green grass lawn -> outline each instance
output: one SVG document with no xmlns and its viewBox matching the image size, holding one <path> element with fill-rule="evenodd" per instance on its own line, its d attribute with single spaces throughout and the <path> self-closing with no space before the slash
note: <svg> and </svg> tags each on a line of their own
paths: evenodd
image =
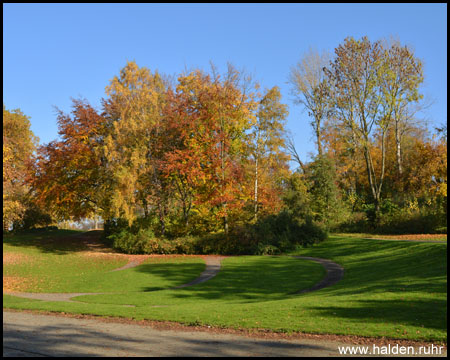
<svg viewBox="0 0 450 360">
<path fill-rule="evenodd" d="M 102 292 L 122 293 L 158 290 L 182 284 L 198 276 L 205 268 L 204 262 L 201 258 L 186 257 L 150 258 L 137 268 L 114 272 L 110 271 L 126 264 L 128 260 L 117 255 L 103 255 L 95 256 L 83 253 L 87 248 L 81 244 L 79 239 L 72 239 L 66 235 L 80 235 L 76 232 L 67 232 L 63 230 L 59 230 L 50 234 L 26 234 L 5 238 L 3 246 L 4 258 L 4 263 L 3 275 L 7 277 L 18 277 L 25 280 L 25 286 L 22 291 L 43 293 Z M 64 236 L 68 238 L 57 240 Z"/>
<path fill-rule="evenodd" d="M 447 234 L 421 234 L 399 235 L 387 235 L 364 233 L 339 233 L 334 236 L 345 237 L 355 238 L 372 239 L 397 240 L 411 240 L 424 242 L 431 241 L 436 241 L 447 242 Z"/>
<path fill-rule="evenodd" d="M 192 280 L 204 269 L 204 262 L 199 258 L 170 258 L 156 261 L 152 259 L 135 268 L 109 273 L 110 269 L 124 265 L 119 261 L 94 261 L 82 258 L 81 251 L 52 252 L 29 239 L 22 245 L 18 238 L 4 240 L 4 252 L 29 255 L 29 265 L 4 264 L 4 275 L 13 276 L 33 275 L 36 279 L 50 277 L 35 288 L 42 292 L 110 292 L 115 294 L 81 296 L 74 299 L 81 303 L 70 303 L 33 300 L 4 295 L 4 308 L 30 309 L 146 319 L 175 321 L 187 324 L 198 324 L 234 328 L 255 328 L 283 332 L 321 333 L 447 342 L 446 318 L 447 314 L 447 244 L 377 241 L 350 237 L 332 236 L 325 243 L 290 254 L 331 259 L 345 268 L 344 278 L 334 286 L 314 292 L 298 295 L 292 293 L 310 286 L 324 277 L 325 271 L 320 264 L 287 256 L 249 256 L 231 257 L 224 260 L 221 272 L 210 281 L 191 287 L 171 290 L 167 288 Z"/>
</svg>

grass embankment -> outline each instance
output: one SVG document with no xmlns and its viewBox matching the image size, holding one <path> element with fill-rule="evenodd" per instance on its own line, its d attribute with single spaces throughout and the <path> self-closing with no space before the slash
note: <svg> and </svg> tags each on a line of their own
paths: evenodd
<svg viewBox="0 0 450 360">
<path fill-rule="evenodd" d="M 430 241 L 436 242 L 435 241 L 447 242 L 447 234 L 417 234 L 395 235 L 385 235 L 365 233 L 338 233 L 334 236 L 344 237 L 357 238 L 369 239 L 392 240 L 417 241 L 425 242 Z"/>
<path fill-rule="evenodd" d="M 45 234 L 22 234 L 4 238 L 3 246 L 4 280 L 4 288 L 11 291 L 19 291 L 44 293 L 101 292 L 122 293 L 157 290 L 182 284 L 199 275 L 205 267 L 204 263 L 200 258 L 192 257 L 163 257 L 159 256 L 144 260 L 138 271 L 110 271 L 127 264 L 130 258 L 137 258 L 113 253 L 105 253 L 92 251 L 84 242 L 90 238 L 77 232 L 60 230 Z"/>
<path fill-rule="evenodd" d="M 28 254 L 39 264 L 38 258 L 48 256 L 44 262 L 57 263 L 56 258 L 61 257 L 68 260 L 61 262 L 61 269 L 69 265 L 73 270 L 54 279 L 56 286 L 44 281 L 38 291 L 49 291 L 56 288 L 69 292 L 106 292 L 114 289 L 102 284 L 112 283 L 116 294 L 80 296 L 74 299 L 83 303 L 72 303 L 32 300 L 4 295 L 4 308 L 35 309 L 107 316 L 118 316 L 139 319 L 165 320 L 222 327 L 268 329 L 273 331 L 335 334 L 446 342 L 447 336 L 446 318 L 447 304 L 447 244 L 379 241 L 333 236 L 327 241 L 314 247 L 300 250 L 294 255 L 321 257 L 338 262 L 345 270 L 344 278 L 334 286 L 302 295 L 293 295 L 295 291 L 309 287 L 324 276 L 325 271 L 319 264 L 283 256 L 279 257 L 261 256 L 229 257 L 223 261 L 222 271 L 210 281 L 192 287 L 170 290 L 166 288 L 194 279 L 203 269 L 203 260 L 194 257 L 170 258 L 164 263 L 157 263 L 151 257 L 146 263 L 135 268 L 107 274 L 107 270 L 123 265 L 119 262 L 108 262 L 101 265 L 92 265 L 92 273 L 80 275 L 76 285 L 69 285 L 65 278 L 85 270 L 73 265 L 78 261 L 89 261 L 93 259 L 76 260 L 82 253 L 55 254 L 43 251 L 39 246 L 4 243 L 4 255 L 13 251 L 17 254 Z M 15 275 L 42 277 L 31 261 L 27 270 L 17 265 L 4 265 L 4 274 Z M 52 266 L 46 264 L 50 275 Z M 163 288 L 167 290 L 152 291 Z"/>
</svg>

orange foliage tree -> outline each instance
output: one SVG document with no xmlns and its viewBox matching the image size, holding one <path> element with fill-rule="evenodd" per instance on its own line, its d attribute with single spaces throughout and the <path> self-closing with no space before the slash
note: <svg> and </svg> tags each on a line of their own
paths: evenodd
<svg viewBox="0 0 450 360">
<path fill-rule="evenodd" d="M 53 141 L 48 144 L 39 147 L 32 166 L 33 171 L 28 181 L 33 190 L 36 202 L 45 208 L 50 210 L 61 219 L 79 219 L 96 215 L 102 215 L 105 208 L 104 200 L 102 196 L 104 192 L 105 180 L 102 176 L 102 162 L 96 151 L 103 135 L 105 120 L 93 107 L 83 100 L 73 100 L 72 107 L 72 116 L 65 114 L 58 109 L 58 132 L 61 137 L 60 141 Z"/>
</svg>

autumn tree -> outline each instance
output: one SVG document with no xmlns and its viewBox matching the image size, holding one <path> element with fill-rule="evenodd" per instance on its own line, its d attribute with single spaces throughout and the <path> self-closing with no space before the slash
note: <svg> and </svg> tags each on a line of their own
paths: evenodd
<svg viewBox="0 0 450 360">
<path fill-rule="evenodd" d="M 324 73 L 323 68 L 328 65 L 330 58 L 329 54 L 325 52 L 321 53 L 311 48 L 300 60 L 296 65 L 291 68 L 289 75 L 289 82 L 292 87 L 291 91 L 294 97 L 296 103 L 302 105 L 303 109 L 306 109 L 311 119 L 310 123 L 313 129 L 316 140 L 316 143 L 319 156 L 323 155 L 322 138 L 322 129 L 325 121 L 330 114 L 331 110 L 329 99 L 329 92 L 326 74 Z"/>
<path fill-rule="evenodd" d="M 424 141 L 420 139 L 413 139 L 411 150 L 406 153 L 405 160 L 405 191 L 416 198 L 430 198 L 435 197 L 440 194 L 446 196 L 447 172 L 447 145 L 445 140 L 435 138 Z"/>
<path fill-rule="evenodd" d="M 281 94 L 278 87 L 274 87 L 266 91 L 259 103 L 256 119 L 251 135 L 252 142 L 250 146 L 254 164 L 254 219 L 257 220 L 259 207 L 263 204 L 267 206 L 275 205 L 260 195 L 260 188 L 264 189 L 266 194 L 276 187 L 274 183 L 279 172 L 286 168 L 286 163 L 288 159 L 288 155 L 284 153 L 285 143 L 285 131 L 284 129 L 286 118 L 288 114 L 287 106 L 281 103 Z"/>
<path fill-rule="evenodd" d="M 242 176 L 241 157 L 246 142 L 244 138 L 246 130 L 249 130 L 254 120 L 254 115 L 253 111 L 256 105 L 251 94 L 247 94 L 239 89 L 240 73 L 233 67 L 228 65 L 228 70 L 222 82 L 219 75 L 213 71 L 213 76 L 214 100 L 212 113 L 217 113 L 216 124 L 218 127 L 216 131 L 218 143 L 219 151 L 217 159 L 220 167 L 219 192 L 217 198 L 221 208 L 219 212 L 223 220 L 223 227 L 226 234 L 228 231 L 228 206 L 232 207 L 241 208 L 246 200 L 239 197 L 240 189 L 239 178 Z"/>
<path fill-rule="evenodd" d="M 26 209 L 24 198 L 28 191 L 25 181 L 27 176 L 29 162 L 38 140 L 31 131 L 29 117 L 22 113 L 21 109 L 11 110 L 7 110 L 3 104 L 3 230 L 9 230 L 13 222 L 21 219 Z"/>
<path fill-rule="evenodd" d="M 365 192 L 367 173 L 365 169 L 364 157 L 361 151 L 358 151 L 357 145 L 353 136 L 353 132 L 336 119 L 331 119 L 323 131 L 324 147 L 327 156 L 334 162 L 336 171 L 336 180 L 340 188 L 347 196 L 353 210 L 355 210 L 366 196 Z"/>
<path fill-rule="evenodd" d="M 382 45 L 379 41 L 372 43 L 365 37 L 360 40 L 349 38 L 345 39 L 344 44 L 339 45 L 336 49 L 336 57 L 331 64 L 331 70 L 327 69 L 326 73 L 332 83 L 332 89 L 331 96 L 334 103 L 336 116 L 339 120 L 349 131 L 353 143 L 362 151 L 365 161 L 368 180 L 376 210 L 378 214 L 380 204 L 381 194 L 385 172 L 385 157 L 386 149 L 385 137 L 392 120 L 392 108 L 388 107 L 383 100 L 386 92 L 381 83 L 385 73 L 383 68 L 384 62 Z M 381 138 L 381 162 L 379 171 L 377 173 L 373 159 L 373 139 L 376 132 Z"/>
<path fill-rule="evenodd" d="M 300 155 L 299 155 L 295 146 L 295 143 L 293 138 L 291 134 L 286 136 L 285 145 L 285 150 L 288 155 L 289 155 L 291 160 L 295 161 L 298 165 L 298 170 L 304 173 L 306 170 L 305 164 L 301 159 Z"/>
<path fill-rule="evenodd" d="M 60 219 L 78 219 L 103 215 L 105 208 L 104 188 L 107 181 L 103 176 L 102 160 L 97 153 L 98 148 L 104 136 L 105 120 L 86 100 L 77 100 L 73 99 L 71 116 L 57 109 L 58 132 L 62 140 L 55 140 L 39 148 L 35 157 L 33 167 L 33 172 L 29 179 L 36 203 L 43 207 L 52 211 Z"/>
<path fill-rule="evenodd" d="M 173 186 L 173 195 L 181 212 L 182 232 L 189 232 L 190 219 L 192 210 L 197 213 L 199 204 L 197 194 L 206 181 L 205 175 L 202 171 L 204 167 L 203 163 L 199 161 L 201 155 L 200 148 L 193 137 L 195 129 L 198 124 L 198 112 L 195 108 L 191 92 L 184 87 L 184 78 L 179 78 L 180 82 L 174 91 L 170 88 L 167 94 L 167 102 L 164 108 L 165 136 L 165 143 L 169 146 L 163 157 L 162 172 L 166 178 Z"/>
<path fill-rule="evenodd" d="M 227 73 L 222 77 L 216 73 L 210 75 L 198 70 L 179 77 L 175 95 L 175 107 L 171 109 L 171 115 L 167 120 L 179 141 L 177 146 L 165 155 L 167 170 L 175 177 L 180 198 L 188 200 L 183 202 L 183 210 L 184 216 L 191 211 L 213 214 L 216 219 L 221 219 L 223 231 L 227 232 L 229 224 L 229 213 L 243 207 L 246 200 L 243 196 L 243 164 L 245 157 L 247 131 L 253 123 L 255 104 L 250 95 L 243 93 L 239 87 L 239 72 L 229 67 Z M 194 205 L 190 200 L 195 196 Z"/>
<path fill-rule="evenodd" d="M 402 160 L 402 141 L 404 136 L 410 129 L 410 125 L 414 119 L 414 114 L 421 109 L 411 105 L 417 102 L 424 97 L 419 93 L 419 87 L 423 80 L 423 69 L 422 62 L 414 56 L 413 51 L 406 46 L 403 46 L 397 41 L 390 44 L 388 42 L 385 46 L 383 60 L 381 67 L 382 79 L 382 107 L 386 116 L 392 117 L 393 126 L 395 134 L 395 143 L 397 166 L 398 173 L 401 177 L 403 171 Z"/>
<path fill-rule="evenodd" d="M 101 150 L 101 155 L 105 160 L 105 168 L 111 181 L 110 204 L 107 217 L 123 217 L 130 223 L 137 218 L 139 209 L 147 216 L 150 209 L 156 207 L 159 217 L 162 234 L 165 230 L 165 222 L 168 208 L 167 199 L 167 184 L 162 176 L 160 167 L 161 153 L 160 145 L 164 144 L 162 129 L 162 105 L 164 101 L 166 86 L 161 75 L 156 72 L 152 73 L 145 67 L 139 68 L 135 62 L 128 62 L 126 66 L 120 71 L 120 75 L 113 78 L 106 90 L 108 97 L 104 103 L 105 116 L 108 124 L 107 130 Z"/>
</svg>

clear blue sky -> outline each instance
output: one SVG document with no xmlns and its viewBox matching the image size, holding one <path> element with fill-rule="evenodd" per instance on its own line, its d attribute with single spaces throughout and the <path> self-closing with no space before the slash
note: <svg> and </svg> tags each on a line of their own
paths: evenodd
<svg viewBox="0 0 450 360">
<path fill-rule="evenodd" d="M 425 83 L 422 92 L 436 101 L 427 114 L 433 126 L 447 122 L 447 4 L 3 4 L 3 101 L 7 109 L 19 108 L 31 118 L 32 130 L 44 144 L 57 138 L 57 125 L 53 104 L 66 112 L 70 112 L 71 98 L 85 97 L 93 106 L 99 106 L 101 98 L 106 96 L 104 90 L 110 79 L 130 60 L 135 60 L 138 65 L 172 75 L 180 73 L 186 68 L 199 67 L 207 70 L 211 60 L 223 71 L 228 61 L 252 74 L 266 88 L 277 85 L 281 88 L 284 102 L 289 105 L 288 128 L 292 131 L 299 154 L 306 161 L 308 152 L 316 152 L 307 114 L 292 102 L 287 81 L 289 70 L 310 47 L 332 52 L 348 35 L 358 39 L 365 35 L 372 41 L 393 36 L 405 44 L 413 47 L 416 56 L 424 62 Z"/>
</svg>

